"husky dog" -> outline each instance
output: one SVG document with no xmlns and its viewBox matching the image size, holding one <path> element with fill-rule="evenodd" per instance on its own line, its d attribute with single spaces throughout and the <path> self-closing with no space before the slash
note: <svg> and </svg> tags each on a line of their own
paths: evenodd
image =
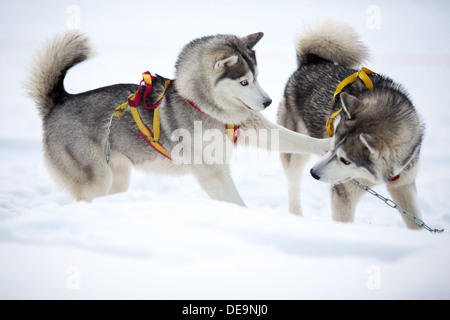
<svg viewBox="0 0 450 320">
<path fill-rule="evenodd" d="M 78 94 L 66 93 L 63 83 L 67 70 L 90 57 L 91 50 L 87 37 L 80 32 L 70 31 L 54 38 L 37 55 L 26 87 L 36 103 L 43 122 L 43 150 L 45 162 L 55 180 L 77 200 L 90 200 L 96 197 L 128 190 L 131 166 L 160 173 L 171 174 L 192 173 L 209 196 L 214 199 L 244 205 L 231 177 L 224 154 L 222 162 L 213 157 L 215 152 L 205 152 L 213 148 L 217 154 L 223 146 L 233 146 L 224 129 L 224 124 L 238 125 L 241 132 L 252 129 L 259 133 L 256 143 L 266 149 L 294 153 L 306 153 L 325 154 L 331 147 L 331 139 L 317 139 L 288 130 L 265 119 L 259 112 L 271 104 L 271 99 L 257 82 L 258 72 L 254 47 L 262 37 L 264 33 L 257 33 L 242 37 L 231 35 L 219 35 L 200 38 L 186 45 L 179 56 L 176 65 L 176 80 L 167 89 L 159 105 L 160 143 L 168 152 L 181 153 L 179 146 L 183 144 L 183 157 L 176 163 L 156 152 L 141 136 L 129 110 L 125 110 L 119 119 L 112 120 L 112 114 L 116 107 L 126 102 L 128 97 L 139 90 L 140 86 L 133 84 L 118 84 Z M 153 128 L 155 111 L 146 109 L 143 105 L 152 106 L 163 92 L 167 79 L 157 75 L 153 80 L 151 92 L 145 97 L 145 85 L 140 89 L 144 97 L 138 106 L 142 122 L 149 128 Z M 108 141 L 110 146 L 110 162 L 105 161 L 105 147 Z M 244 134 L 237 139 L 237 144 L 249 144 Z M 271 131 L 276 130 L 279 141 L 270 141 Z M 203 143 L 202 139 L 208 140 L 208 144 Z"/>
<path fill-rule="evenodd" d="M 349 26 L 333 21 L 327 21 L 318 27 L 310 29 L 299 38 L 297 50 L 298 69 L 290 78 L 286 86 L 284 96 L 279 109 L 278 122 L 289 129 L 318 138 L 323 138 L 328 136 L 325 124 L 332 114 L 342 108 L 334 123 L 335 130 L 331 150 L 317 162 L 310 172 L 315 179 L 331 184 L 332 216 L 335 221 L 350 222 L 354 220 L 356 204 L 364 192 L 352 183 L 351 179 L 358 179 L 370 186 L 385 183 L 393 199 L 397 204 L 417 217 L 421 217 L 416 196 L 415 180 L 420 150 L 424 132 L 424 126 L 404 89 L 387 77 L 375 74 L 369 75 L 373 85 L 373 90 L 369 90 L 360 78 L 348 85 L 333 99 L 335 91 L 342 81 L 357 71 L 351 68 L 359 66 L 368 56 L 367 50 Z M 300 178 L 309 155 L 281 154 L 282 162 L 288 181 L 289 210 L 301 216 L 300 197 Z M 412 228 L 418 227 L 415 223 L 404 217 L 407 227 Z"/>
</svg>

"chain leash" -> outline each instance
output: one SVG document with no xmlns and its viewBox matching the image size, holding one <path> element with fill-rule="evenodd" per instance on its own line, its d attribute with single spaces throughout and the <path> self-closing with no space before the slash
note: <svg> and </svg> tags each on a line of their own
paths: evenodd
<svg viewBox="0 0 450 320">
<path fill-rule="evenodd" d="M 110 137 L 112 122 L 114 117 L 114 113 L 113 113 L 110 118 L 109 124 L 108 126 L 106 148 L 105 154 L 106 156 L 106 160 L 107 164 L 109 164 L 111 156 L 111 150 Z"/>
<path fill-rule="evenodd" d="M 397 210 L 401 213 L 403 214 L 410 219 L 419 226 L 427 230 L 432 233 L 441 233 L 445 230 L 443 229 L 433 229 L 431 228 L 427 225 L 420 219 L 416 217 L 396 204 L 393 200 L 386 198 L 379 194 L 375 191 L 364 184 L 355 179 L 352 179 L 352 182 L 357 186 L 363 190 L 383 201 L 385 204 L 392 208 Z"/>
</svg>

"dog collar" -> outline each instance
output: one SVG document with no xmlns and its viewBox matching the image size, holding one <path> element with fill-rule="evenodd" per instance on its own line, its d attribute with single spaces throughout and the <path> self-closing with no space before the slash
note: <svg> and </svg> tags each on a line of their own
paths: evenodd
<svg viewBox="0 0 450 320">
<path fill-rule="evenodd" d="M 237 141 L 239 136 L 239 126 L 237 125 L 225 124 L 225 127 L 226 133 L 230 141 L 235 145 Z M 197 110 L 205 115 L 218 121 L 220 121 L 214 118 L 210 115 L 206 113 L 202 110 L 192 101 L 188 99 L 186 99 L 191 106 Z"/>
<path fill-rule="evenodd" d="M 342 92 L 343 89 L 348 85 L 354 82 L 358 79 L 361 79 L 365 85 L 369 90 L 373 90 L 373 84 L 369 76 L 373 74 L 378 74 L 363 66 L 360 70 L 344 79 L 337 87 L 333 96 L 333 100 L 335 100 L 337 95 Z M 339 110 L 332 114 L 326 123 L 326 130 L 330 137 L 333 137 L 334 133 L 334 124 L 333 126 L 334 119 L 344 108 L 340 108 Z"/>
</svg>

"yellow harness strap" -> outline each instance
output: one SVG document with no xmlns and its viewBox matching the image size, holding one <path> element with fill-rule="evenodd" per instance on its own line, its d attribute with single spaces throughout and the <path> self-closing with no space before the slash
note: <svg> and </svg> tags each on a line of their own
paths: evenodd
<svg viewBox="0 0 450 320">
<path fill-rule="evenodd" d="M 235 144 L 236 143 L 239 136 L 239 126 L 235 125 L 226 124 L 226 127 L 227 135 L 230 141 Z"/>
<path fill-rule="evenodd" d="M 146 137 L 150 142 L 155 143 L 159 142 L 160 134 L 160 127 L 159 108 L 159 104 L 171 82 L 169 79 L 165 83 L 165 89 L 158 98 L 157 101 L 152 108 L 154 108 L 153 127 L 153 135 L 150 131 L 146 125 L 142 121 L 137 110 L 137 106 L 130 108 L 134 119 L 139 129 Z M 147 81 L 144 77 L 144 79 L 147 84 Z"/>
<path fill-rule="evenodd" d="M 135 96 L 135 94 L 131 94 L 128 98 L 127 101 L 116 108 L 113 115 L 117 118 L 121 118 L 120 117 L 123 112 L 128 106 L 128 100 L 134 100 Z"/>
<path fill-rule="evenodd" d="M 154 109 L 153 126 L 153 133 L 142 121 L 138 112 L 137 108 L 140 102 L 140 93 L 141 85 L 136 93 L 130 95 L 126 102 L 117 107 L 114 112 L 115 117 L 119 118 L 128 105 L 130 106 L 131 113 L 142 137 L 157 151 L 166 157 L 171 160 L 169 152 L 159 143 L 160 133 L 160 128 L 159 105 L 172 81 L 168 79 L 165 83 L 164 91 L 161 93 L 156 102 L 152 107 L 147 107 L 147 109 Z M 152 85 L 152 79 L 154 79 L 149 72 L 144 72 L 142 81 L 146 83 L 146 88 L 144 96 L 144 106 L 145 104 L 145 96 L 151 91 Z"/>
<path fill-rule="evenodd" d="M 330 137 L 333 137 L 335 128 L 334 127 L 334 119 L 343 109 L 344 108 L 340 108 L 340 109 L 331 115 L 327 120 L 326 124 L 326 128 L 327 132 Z"/>
<path fill-rule="evenodd" d="M 362 80 L 365 85 L 369 90 L 373 90 L 373 84 L 369 76 L 369 75 L 374 74 L 378 74 L 364 67 L 362 67 L 359 71 L 351 75 L 342 81 L 338 86 L 333 96 L 333 100 L 335 100 L 336 96 L 348 85 L 356 81 L 358 78 Z M 326 130 L 331 138 L 334 134 L 334 127 L 333 123 L 335 118 L 344 108 L 340 108 L 339 110 L 332 114 L 326 123 Z"/>
</svg>

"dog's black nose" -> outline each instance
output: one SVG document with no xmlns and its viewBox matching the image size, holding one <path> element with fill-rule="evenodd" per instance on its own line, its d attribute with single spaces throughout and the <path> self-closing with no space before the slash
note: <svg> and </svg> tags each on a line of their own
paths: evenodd
<svg viewBox="0 0 450 320">
<path fill-rule="evenodd" d="M 312 170 L 311 168 L 310 173 L 314 179 L 319 180 L 320 180 L 320 176 L 319 176 L 315 173 L 313 169 Z"/>
<path fill-rule="evenodd" d="M 270 98 L 263 103 L 264 108 L 267 108 L 272 102 L 272 101 Z"/>
</svg>

